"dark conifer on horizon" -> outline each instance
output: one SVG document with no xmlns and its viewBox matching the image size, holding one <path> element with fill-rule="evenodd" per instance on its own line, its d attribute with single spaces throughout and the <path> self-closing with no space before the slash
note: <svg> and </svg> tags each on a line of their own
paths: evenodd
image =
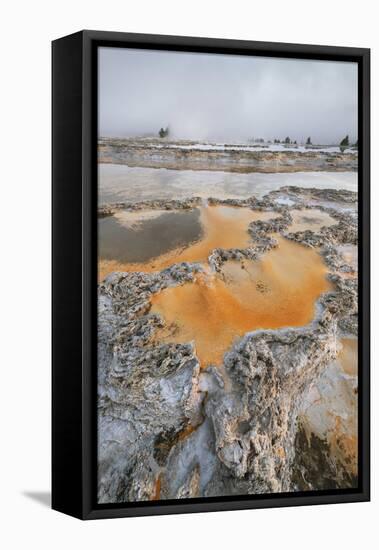
<svg viewBox="0 0 379 550">
<path fill-rule="evenodd" d="M 159 133 L 159 137 L 162 138 L 167 137 L 169 134 L 169 128 L 168 126 L 165 128 L 160 128 Z"/>
</svg>

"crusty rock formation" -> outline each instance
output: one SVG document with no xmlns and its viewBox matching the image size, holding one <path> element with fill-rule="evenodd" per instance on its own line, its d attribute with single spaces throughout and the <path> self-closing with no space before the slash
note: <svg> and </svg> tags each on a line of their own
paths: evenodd
<svg viewBox="0 0 379 550">
<path fill-rule="evenodd" d="M 307 407 L 311 406 L 310 392 L 333 364 L 341 348 L 340 337 L 357 335 L 358 289 L 356 267 L 343 256 L 339 247 L 357 243 L 357 218 L 339 207 L 341 202 L 356 207 L 356 196 L 347 192 L 293 188 L 281 188 L 277 196 L 296 199 L 291 206 L 275 203 L 276 191 L 260 200 L 233 200 L 233 205 L 270 210 L 280 215 L 267 221 L 255 221 L 248 226 L 252 239 L 249 247 L 242 250 L 213 250 L 209 258 L 208 264 L 216 272 L 225 260 L 257 259 L 277 243 L 273 232 L 318 249 L 328 267 L 333 290 L 319 298 L 313 323 L 305 327 L 249 332 L 225 354 L 223 365 L 201 370 L 193 343 L 173 344 L 161 343 L 155 336 L 157 329 L 164 326 L 165 320 L 149 311 L 151 296 L 167 287 L 191 282 L 204 268 L 201 264 L 178 264 L 158 273 L 113 273 L 99 285 L 98 326 L 98 499 L 101 503 L 243 494 L 282 492 L 352 486 L 356 479 L 352 468 L 342 455 L 344 449 L 331 445 L 331 427 L 327 432 L 305 420 Z M 309 206 L 309 197 L 329 203 L 326 209 L 337 223 L 314 232 L 291 233 L 291 210 Z M 352 387 L 357 387 L 352 376 Z"/>
<path fill-rule="evenodd" d="M 291 485 L 298 412 L 305 392 L 309 386 L 336 355 L 335 321 L 330 318 L 327 323 L 317 323 L 307 329 L 291 329 L 279 331 L 263 331 L 247 335 L 225 358 L 225 367 L 232 384 L 232 390 L 218 389 L 209 394 L 206 405 L 207 416 L 212 419 L 215 436 L 215 445 L 218 458 L 227 469 L 230 478 L 242 480 L 246 488 L 245 492 L 251 494 L 290 491 Z M 222 475 L 218 482 L 219 495 L 228 491 L 229 479 L 224 489 Z"/>
<path fill-rule="evenodd" d="M 174 210 L 187 210 L 192 209 L 200 205 L 203 200 L 199 197 L 191 197 L 191 198 L 180 200 L 146 200 L 135 203 L 131 202 L 120 202 L 102 205 L 98 209 L 98 217 L 102 217 L 113 216 L 117 211 L 124 210 L 134 211 L 145 210 L 165 210 L 169 211 Z"/>
<path fill-rule="evenodd" d="M 111 274 L 99 288 L 98 375 L 98 401 L 99 479 L 98 494 L 99 502 L 116 502 L 150 499 L 154 491 L 160 463 L 181 431 L 189 424 L 197 425 L 201 418 L 200 406 L 202 397 L 198 390 L 199 364 L 191 344 L 175 345 L 148 345 L 155 328 L 163 323 L 157 316 L 148 314 L 150 296 L 162 288 L 192 280 L 196 267 L 183 265 L 174 267 L 159 274 Z M 163 451 L 165 440 L 167 449 Z"/>
</svg>

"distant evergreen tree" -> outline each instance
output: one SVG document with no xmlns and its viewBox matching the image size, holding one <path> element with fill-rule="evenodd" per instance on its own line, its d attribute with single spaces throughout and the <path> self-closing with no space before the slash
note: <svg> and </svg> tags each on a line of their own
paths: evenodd
<svg viewBox="0 0 379 550">
<path fill-rule="evenodd" d="M 159 137 L 162 138 L 167 137 L 169 134 L 169 128 L 168 126 L 165 128 L 162 127 L 159 131 Z"/>
<path fill-rule="evenodd" d="M 349 145 L 349 136 L 347 135 L 341 140 L 340 145 L 342 147 L 348 147 Z"/>
<path fill-rule="evenodd" d="M 311 137 L 308 137 L 306 141 L 306 145 L 312 145 Z"/>
<path fill-rule="evenodd" d="M 291 142 L 290 137 L 286 136 L 288 137 L 286 137 L 284 142 L 286 143 L 284 144 L 290 144 Z"/>
</svg>

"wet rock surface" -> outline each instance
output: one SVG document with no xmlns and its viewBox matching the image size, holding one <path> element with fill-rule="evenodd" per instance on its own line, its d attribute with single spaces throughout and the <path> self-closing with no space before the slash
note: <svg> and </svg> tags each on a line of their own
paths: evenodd
<svg viewBox="0 0 379 550">
<path fill-rule="evenodd" d="M 164 318 L 150 312 L 150 298 L 165 288 L 190 282 L 205 269 L 201 264 L 181 263 L 157 273 L 112 273 L 99 285 L 98 332 L 98 499 L 99 503 L 162 499 L 192 498 L 236 494 L 252 494 L 348 487 L 355 486 L 357 473 L 353 447 L 346 444 L 354 438 L 354 423 L 342 423 L 337 419 L 343 414 L 336 404 L 329 405 L 335 412 L 335 425 L 323 425 L 323 415 L 311 415 L 315 387 L 324 402 L 334 401 L 329 389 L 346 387 L 346 376 L 336 371 L 336 361 L 342 348 L 341 339 L 357 335 L 358 294 L 356 265 L 349 258 L 344 247 L 357 244 L 356 194 L 344 191 L 292 188 L 270 193 L 261 199 L 208 199 L 209 203 L 276 212 L 276 216 L 266 221 L 256 220 L 247 227 L 252 241 L 246 249 L 214 249 L 208 259 L 209 268 L 217 273 L 226 260 L 257 259 L 277 245 L 276 235 L 316 248 L 327 266 L 333 290 L 319 297 L 313 322 L 305 327 L 252 331 L 235 343 L 225 355 L 222 366 L 201 369 L 193 342 L 161 343 L 155 335 L 165 324 Z M 326 211 L 337 223 L 317 230 L 291 233 L 292 211 L 317 207 Z M 151 208 L 193 208 L 196 198 L 188 201 L 153 202 Z M 345 399 L 356 391 L 357 377 L 350 374 Z M 147 207 L 145 202 L 129 207 L 135 209 Z M 110 212 L 119 205 L 109 205 Z"/>
</svg>

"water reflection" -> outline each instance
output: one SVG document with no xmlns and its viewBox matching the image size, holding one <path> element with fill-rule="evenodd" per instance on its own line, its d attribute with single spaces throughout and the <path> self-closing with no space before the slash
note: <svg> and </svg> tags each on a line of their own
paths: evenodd
<svg viewBox="0 0 379 550">
<path fill-rule="evenodd" d="M 202 234 L 202 226 L 200 222 L 200 213 L 197 208 L 189 211 L 171 212 L 152 211 L 148 213 L 142 212 L 127 212 L 123 211 L 111 217 L 99 219 L 99 256 L 101 260 L 113 260 L 120 263 L 135 262 L 144 262 L 161 255 L 171 250 L 183 247 L 200 238 Z"/>
<path fill-rule="evenodd" d="M 99 204 L 110 203 L 120 201 L 138 201 L 147 200 L 152 198 L 161 199 L 183 198 L 191 196 L 229 198 L 245 198 L 251 196 L 262 196 L 272 190 L 285 186 L 292 185 L 306 187 L 345 189 L 352 191 L 357 191 L 357 172 L 304 172 L 271 174 L 257 173 L 242 174 L 217 171 L 200 171 L 145 168 L 111 164 L 100 164 L 98 168 L 99 178 Z"/>
</svg>

